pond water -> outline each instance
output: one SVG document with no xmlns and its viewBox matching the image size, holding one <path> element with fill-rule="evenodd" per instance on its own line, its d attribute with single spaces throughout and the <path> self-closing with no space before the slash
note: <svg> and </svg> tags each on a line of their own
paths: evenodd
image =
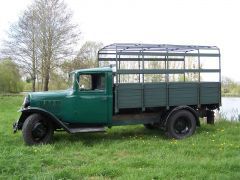
<svg viewBox="0 0 240 180">
<path fill-rule="evenodd" d="M 222 116 L 220 117 L 227 118 L 229 120 L 239 120 L 240 122 L 240 97 L 222 97 L 222 106 L 220 107 L 220 111 L 215 114 L 218 116 Z"/>
</svg>

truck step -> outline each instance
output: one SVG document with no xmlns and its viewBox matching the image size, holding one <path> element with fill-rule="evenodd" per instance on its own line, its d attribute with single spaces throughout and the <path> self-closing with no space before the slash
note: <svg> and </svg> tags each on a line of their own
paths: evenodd
<svg viewBox="0 0 240 180">
<path fill-rule="evenodd" d="M 71 128 L 69 129 L 70 133 L 75 133 L 90 132 L 105 132 L 106 131 L 104 127 L 82 127 L 80 128 Z"/>
</svg>

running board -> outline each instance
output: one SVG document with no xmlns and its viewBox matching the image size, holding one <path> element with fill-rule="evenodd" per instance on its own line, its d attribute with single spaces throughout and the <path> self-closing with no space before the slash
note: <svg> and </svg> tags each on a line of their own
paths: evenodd
<svg viewBox="0 0 240 180">
<path fill-rule="evenodd" d="M 77 133 L 92 132 L 105 132 L 106 131 L 104 127 L 82 127 L 80 128 L 69 128 L 69 132 L 72 133 Z"/>
</svg>

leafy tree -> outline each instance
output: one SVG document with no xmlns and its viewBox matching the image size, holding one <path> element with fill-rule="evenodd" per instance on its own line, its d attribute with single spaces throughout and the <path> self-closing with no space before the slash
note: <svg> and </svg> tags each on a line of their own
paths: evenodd
<svg viewBox="0 0 240 180">
<path fill-rule="evenodd" d="M 68 82 L 69 78 L 68 76 L 69 72 L 70 72 L 77 69 L 90 68 L 96 67 L 98 66 L 97 57 L 98 50 L 104 45 L 101 43 L 96 42 L 92 41 L 86 41 L 82 46 L 75 57 L 72 59 L 67 59 L 61 64 L 59 68 L 57 68 L 50 73 L 51 78 L 50 83 L 50 89 L 64 89 L 69 86 Z"/>
<path fill-rule="evenodd" d="M 236 82 L 235 82 L 231 79 L 227 77 L 223 77 L 222 82 L 222 93 L 225 95 L 235 96 L 239 96 L 240 94 L 240 84 Z"/>
<path fill-rule="evenodd" d="M 97 67 L 98 65 L 97 56 L 98 51 L 103 45 L 104 44 L 92 41 L 89 41 L 85 42 L 78 52 L 76 57 L 72 60 L 67 60 L 63 63 L 61 67 L 64 72 L 67 73 L 76 69 L 90 68 Z"/>
<path fill-rule="evenodd" d="M 0 61 L 0 92 L 2 92 L 7 93 L 5 92 L 15 93 L 23 91 L 23 85 L 20 76 L 19 70 L 16 64 L 10 59 L 5 59 Z"/>
<path fill-rule="evenodd" d="M 35 91 L 35 86 L 38 60 L 37 51 L 37 41 L 38 31 L 36 19 L 36 11 L 33 6 L 30 6 L 23 14 L 19 19 L 17 23 L 11 26 L 11 27 L 8 33 L 9 34 L 8 39 L 5 43 L 5 47 L 2 53 L 8 56 L 11 56 L 25 74 L 29 76 L 32 82 L 32 91 Z"/>
<path fill-rule="evenodd" d="M 103 44 L 101 43 L 96 42 L 92 41 L 88 41 L 83 44 L 83 45 L 80 49 L 77 55 L 74 60 L 74 63 L 80 68 L 91 68 L 96 67 L 98 66 L 97 55 L 98 51 L 102 46 L 103 48 Z"/>
</svg>

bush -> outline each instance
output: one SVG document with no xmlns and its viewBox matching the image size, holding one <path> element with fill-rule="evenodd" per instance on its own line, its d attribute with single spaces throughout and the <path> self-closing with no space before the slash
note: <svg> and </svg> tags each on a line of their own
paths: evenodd
<svg viewBox="0 0 240 180">
<path fill-rule="evenodd" d="M 18 67 L 11 59 L 5 59 L 0 61 L 0 92 L 3 93 L 17 93 L 22 91 L 23 89 L 23 82 L 22 82 Z"/>
</svg>

